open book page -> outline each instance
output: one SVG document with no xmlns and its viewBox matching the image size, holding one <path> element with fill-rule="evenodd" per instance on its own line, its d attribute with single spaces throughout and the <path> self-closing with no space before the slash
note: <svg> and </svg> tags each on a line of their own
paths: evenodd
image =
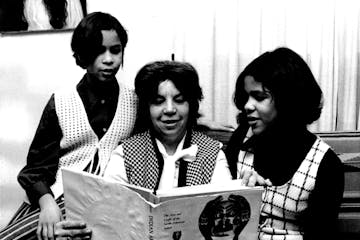
<svg viewBox="0 0 360 240">
<path fill-rule="evenodd" d="M 224 181 L 223 183 L 209 184 L 191 186 L 179 187 L 164 191 L 156 191 L 156 195 L 159 200 L 157 201 L 161 202 L 173 199 L 185 197 L 190 197 L 195 196 L 229 192 L 237 190 L 252 190 L 255 188 L 250 188 L 243 185 L 242 180 L 239 179 L 237 180 Z M 262 189 L 262 187 L 258 187 L 256 188 Z"/>
<path fill-rule="evenodd" d="M 132 190 L 137 193 L 146 200 L 149 204 L 153 205 L 159 203 L 159 197 L 157 197 L 155 192 L 154 191 L 143 187 L 130 184 L 124 183 L 118 183 L 131 190 Z M 114 181 L 116 180 L 107 179 L 107 181 Z"/>
<path fill-rule="evenodd" d="M 100 177 L 84 172 L 77 172 L 62 168 L 66 214 L 66 219 L 71 220 L 80 220 L 86 222 L 89 228 L 93 230 L 92 237 L 93 240 L 97 240 L 110 239 L 114 240 L 119 239 L 147 239 L 148 235 L 149 204 L 136 193 L 117 182 L 112 181 L 107 181 Z"/>
</svg>

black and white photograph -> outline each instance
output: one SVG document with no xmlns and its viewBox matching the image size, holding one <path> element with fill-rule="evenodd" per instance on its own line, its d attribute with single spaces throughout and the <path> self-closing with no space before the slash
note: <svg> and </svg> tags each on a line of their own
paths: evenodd
<svg viewBox="0 0 360 240">
<path fill-rule="evenodd" d="M 360 0 L 352 0 L 130 0 L 0 0 L 0 240 L 39 239 L 97 239 L 96 222 L 109 217 L 113 206 L 106 205 L 107 212 L 97 211 L 96 216 L 79 217 L 67 208 L 62 169 L 66 168 L 109 181 L 145 189 L 157 196 L 174 190 L 202 186 L 213 188 L 218 184 L 229 185 L 237 180 L 243 189 L 261 188 L 263 193 L 256 213 L 259 219 L 247 219 L 258 228 L 256 235 L 242 230 L 237 239 L 293 239 L 298 240 L 323 239 L 360 240 Z M 228 239 L 239 222 L 225 212 L 218 214 L 210 232 L 213 239 Z M 166 236 L 184 239 L 191 235 L 185 223 L 170 229 L 158 229 L 159 235 L 166 230 Z M 137 229 L 132 227 L 131 234 L 120 232 L 130 239 L 141 238 Z M 75 196 L 88 196 L 80 186 L 74 197 L 79 202 L 87 201 Z M 98 193 L 99 186 L 89 186 L 89 193 Z M 135 219 L 125 201 L 124 209 Z M 116 220 L 127 221 L 123 217 L 111 216 Z"/>
</svg>

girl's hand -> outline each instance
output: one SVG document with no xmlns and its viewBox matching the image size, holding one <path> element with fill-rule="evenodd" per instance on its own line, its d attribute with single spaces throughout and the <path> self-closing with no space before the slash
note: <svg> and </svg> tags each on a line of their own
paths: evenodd
<svg viewBox="0 0 360 240">
<path fill-rule="evenodd" d="M 78 221 L 69 221 L 65 220 L 58 222 L 55 226 L 55 233 L 56 239 L 76 239 L 86 240 L 91 239 L 92 230 L 88 229 L 85 223 Z"/>
<path fill-rule="evenodd" d="M 38 240 L 51 240 L 55 239 L 54 231 L 55 229 L 55 224 L 60 221 L 62 220 L 62 216 L 61 211 L 55 200 L 51 194 L 44 194 L 39 200 L 40 210 L 39 221 L 37 229 L 37 236 Z"/>
<path fill-rule="evenodd" d="M 272 186 L 272 184 L 270 180 L 269 179 L 265 179 L 261 176 L 254 170 L 242 170 L 240 173 L 240 178 L 245 186 L 253 187 L 256 186 Z"/>
</svg>

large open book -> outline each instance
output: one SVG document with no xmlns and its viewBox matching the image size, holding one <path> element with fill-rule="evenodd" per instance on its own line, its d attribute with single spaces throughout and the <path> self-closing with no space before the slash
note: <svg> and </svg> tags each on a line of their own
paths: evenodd
<svg viewBox="0 0 360 240">
<path fill-rule="evenodd" d="M 222 185 L 205 185 L 177 188 L 163 193 L 159 192 L 155 194 L 151 190 L 118 182 L 83 172 L 78 172 L 62 168 L 66 214 L 66 220 L 81 220 L 86 222 L 93 232 L 92 239 L 97 240 L 109 239 L 114 240 L 144 240 L 148 239 L 161 240 L 182 240 L 219 239 L 223 240 L 244 239 L 248 240 L 257 239 L 257 233 L 262 191 L 262 187 L 250 188 L 242 186 L 240 180 L 235 180 Z"/>
</svg>

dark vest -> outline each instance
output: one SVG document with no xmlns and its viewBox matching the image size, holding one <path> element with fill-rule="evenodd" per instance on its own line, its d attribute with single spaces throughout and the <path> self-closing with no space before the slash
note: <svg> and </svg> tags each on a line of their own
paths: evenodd
<svg viewBox="0 0 360 240">
<path fill-rule="evenodd" d="M 136 185 L 150 189 L 156 189 L 160 180 L 161 172 L 162 174 L 163 161 L 162 157 L 151 134 L 147 131 L 133 136 L 123 142 L 125 161 L 126 174 L 130 184 Z M 194 144 L 198 145 L 198 150 L 195 161 L 190 163 L 184 163 L 186 162 L 181 160 L 179 178 L 183 175 L 185 179 L 185 186 L 204 184 L 209 184 L 215 167 L 216 159 L 221 147 L 221 143 L 197 131 L 191 131 L 190 145 Z M 187 165 L 184 172 L 181 166 L 183 163 Z M 185 139 L 184 148 L 187 141 L 186 139 Z"/>
</svg>

